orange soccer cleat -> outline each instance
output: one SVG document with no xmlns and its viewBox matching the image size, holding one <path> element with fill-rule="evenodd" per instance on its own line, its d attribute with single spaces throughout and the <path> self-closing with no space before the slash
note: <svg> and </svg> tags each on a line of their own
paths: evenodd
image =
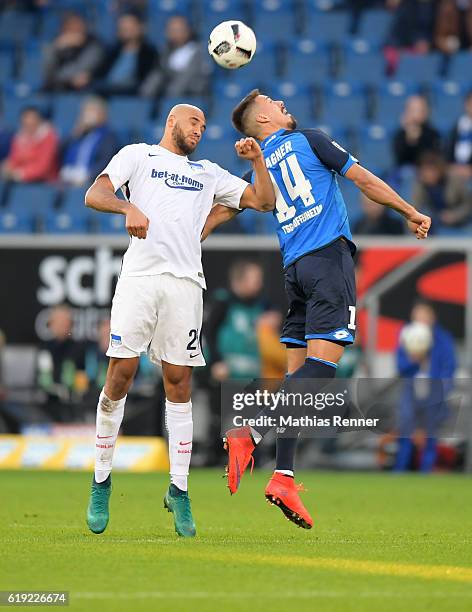
<svg viewBox="0 0 472 612">
<path fill-rule="evenodd" d="M 252 454 L 256 446 L 251 435 L 250 427 L 246 427 L 236 428 L 228 430 L 223 440 L 225 449 L 228 454 L 228 464 L 225 469 L 229 491 L 232 495 L 236 493 L 239 487 L 240 481 L 250 461 L 252 461 L 251 470 L 251 474 L 254 466 L 254 459 Z"/>
<path fill-rule="evenodd" d="M 305 529 L 311 529 L 313 525 L 313 521 L 310 515 L 304 506 L 299 496 L 299 492 L 305 490 L 302 484 L 296 485 L 294 479 L 289 476 L 275 472 L 269 482 L 265 490 L 265 495 L 268 502 L 278 506 L 282 511 L 287 519 L 295 523 L 296 525 Z"/>
</svg>

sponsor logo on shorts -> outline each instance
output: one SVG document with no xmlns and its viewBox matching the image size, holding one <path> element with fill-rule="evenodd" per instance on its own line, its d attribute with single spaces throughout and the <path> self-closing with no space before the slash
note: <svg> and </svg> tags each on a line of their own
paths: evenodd
<svg viewBox="0 0 472 612">
<path fill-rule="evenodd" d="M 121 336 L 115 334 L 111 334 L 111 347 L 115 348 L 122 345 L 122 340 Z"/>
</svg>

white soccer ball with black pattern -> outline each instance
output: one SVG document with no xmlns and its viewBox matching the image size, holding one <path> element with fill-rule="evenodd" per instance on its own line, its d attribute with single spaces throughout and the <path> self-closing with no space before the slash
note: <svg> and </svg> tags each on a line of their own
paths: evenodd
<svg viewBox="0 0 472 612">
<path fill-rule="evenodd" d="M 212 31 L 209 38 L 208 51 L 217 64 L 224 68 L 231 69 L 237 69 L 249 63 L 252 59 L 256 50 L 256 38 L 253 30 L 240 21 L 225 21 L 216 26 Z"/>
</svg>

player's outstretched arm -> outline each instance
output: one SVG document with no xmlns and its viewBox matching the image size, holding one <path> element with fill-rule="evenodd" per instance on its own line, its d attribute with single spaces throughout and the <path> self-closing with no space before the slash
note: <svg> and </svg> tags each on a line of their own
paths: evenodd
<svg viewBox="0 0 472 612">
<path fill-rule="evenodd" d="M 415 234 L 418 239 L 423 239 L 427 237 L 431 224 L 431 218 L 417 211 L 413 206 L 409 204 L 387 184 L 382 180 L 372 173 L 358 164 L 355 164 L 348 169 L 345 176 L 354 182 L 359 189 L 370 199 L 377 203 L 391 208 L 401 214 L 407 221 L 409 229 Z"/>
<path fill-rule="evenodd" d="M 86 206 L 101 212 L 114 213 L 122 214 L 126 216 L 126 228 L 130 236 L 134 236 L 138 238 L 146 238 L 149 225 L 149 220 L 140 209 L 131 203 L 120 199 L 115 195 L 115 191 L 112 183 L 107 175 L 101 175 L 86 192 L 85 199 Z"/>
<path fill-rule="evenodd" d="M 240 211 L 220 204 L 214 205 L 207 218 L 201 236 L 201 243 L 220 225 L 233 219 Z"/>
<path fill-rule="evenodd" d="M 236 142 L 235 146 L 238 156 L 252 162 L 254 174 L 254 184 L 247 187 L 243 193 L 240 203 L 240 208 L 251 208 L 263 212 L 272 211 L 275 207 L 275 193 L 271 177 L 266 167 L 264 158 L 260 147 L 254 138 L 243 138 Z"/>
</svg>

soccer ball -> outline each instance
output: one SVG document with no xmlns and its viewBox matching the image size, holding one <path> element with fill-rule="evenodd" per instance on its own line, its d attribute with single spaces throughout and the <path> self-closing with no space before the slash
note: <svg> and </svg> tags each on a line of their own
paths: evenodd
<svg viewBox="0 0 472 612">
<path fill-rule="evenodd" d="M 240 21 L 225 21 L 216 26 L 212 31 L 209 38 L 208 50 L 215 62 L 224 68 L 231 69 L 236 69 L 245 65 L 251 61 L 256 51 L 256 38 L 253 30 Z"/>
<path fill-rule="evenodd" d="M 419 355 L 426 354 L 432 346 L 432 333 L 430 327 L 424 323 L 420 322 L 413 322 L 403 327 L 400 337 L 400 342 L 409 354 L 414 355 Z"/>
</svg>

